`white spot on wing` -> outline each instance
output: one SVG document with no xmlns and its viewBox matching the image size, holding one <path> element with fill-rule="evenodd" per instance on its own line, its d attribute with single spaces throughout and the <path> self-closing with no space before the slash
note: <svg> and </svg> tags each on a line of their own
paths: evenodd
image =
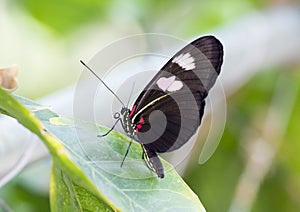
<svg viewBox="0 0 300 212">
<path fill-rule="evenodd" d="M 173 76 L 168 78 L 164 77 L 161 77 L 156 83 L 161 90 L 166 91 L 166 90 L 170 92 L 176 91 L 181 89 L 183 87 L 183 83 L 181 81 L 175 80 L 175 76 Z"/>
<path fill-rule="evenodd" d="M 160 89 L 163 89 L 161 90 L 166 91 L 169 86 L 175 81 L 175 76 L 173 76 L 168 78 L 164 77 L 161 77 L 156 83 Z"/>
<path fill-rule="evenodd" d="M 172 62 L 175 63 L 176 63 L 181 67 L 186 70 L 190 70 L 195 69 L 195 65 L 194 61 L 195 61 L 193 57 L 192 57 L 190 53 L 184 53 L 186 54 L 181 54 L 173 59 Z"/>
<path fill-rule="evenodd" d="M 179 90 L 183 87 L 183 83 L 180 81 L 175 80 L 167 89 L 167 91 L 171 92 Z"/>
</svg>

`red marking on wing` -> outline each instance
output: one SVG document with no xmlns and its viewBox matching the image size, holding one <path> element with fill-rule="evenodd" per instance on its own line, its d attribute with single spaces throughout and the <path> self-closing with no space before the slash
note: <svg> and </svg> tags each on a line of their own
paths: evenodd
<svg viewBox="0 0 300 212">
<path fill-rule="evenodd" d="M 136 107 L 136 105 L 134 105 L 129 115 L 129 117 L 130 119 L 135 111 Z"/>
<path fill-rule="evenodd" d="M 143 128 L 142 127 L 142 124 L 137 124 L 136 128 L 137 127 L 139 129 Z"/>
<path fill-rule="evenodd" d="M 142 128 L 142 124 L 140 123 L 139 122 L 136 126 L 135 130 L 137 131 L 135 132 L 138 132 L 140 128 L 141 129 Z"/>
<path fill-rule="evenodd" d="M 135 129 L 137 133 L 142 127 L 142 126 L 145 122 L 144 118 L 142 116 L 137 124 Z"/>
<path fill-rule="evenodd" d="M 144 124 L 145 122 L 144 118 L 142 116 L 139 121 L 140 124 Z"/>
</svg>

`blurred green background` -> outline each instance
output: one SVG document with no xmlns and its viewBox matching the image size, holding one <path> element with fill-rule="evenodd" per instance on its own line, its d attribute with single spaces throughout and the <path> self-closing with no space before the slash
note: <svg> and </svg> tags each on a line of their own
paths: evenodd
<svg viewBox="0 0 300 212">
<path fill-rule="evenodd" d="M 1 34 L 0 46 L 1 50 L 0 67 L 17 63 L 20 67 L 19 87 L 17 94 L 33 99 L 40 98 L 75 83 L 79 76 L 81 68 L 77 60 L 91 57 L 102 47 L 115 40 L 133 34 L 148 32 L 166 33 L 188 40 L 224 26 L 254 11 L 261 11 L 275 6 L 280 7 L 297 4 L 297 2 L 289 1 L 262 0 L 186 1 L 126 1 L 116 0 L 107 1 L 91 0 L 54 0 L 50 1 L 30 0 L 15 0 L 5 1 L 1 0 Z M 293 63 L 285 65 L 269 67 L 265 70 L 258 70 L 256 74 L 236 92 L 227 97 L 227 122 L 223 136 L 217 150 L 209 161 L 203 165 L 197 164 L 197 152 L 195 152 L 183 177 L 186 182 L 199 197 L 207 211 L 238 211 L 239 205 L 247 205 L 247 197 L 252 211 L 300 211 L 300 160 L 299 156 L 300 146 L 298 139 L 300 135 L 299 126 L 299 116 L 300 96 L 298 89 L 300 82 L 300 63 Z M 18 177 L 0 189 L 0 198 L 14 211 L 50 211 L 47 192 L 41 191 L 34 186 L 30 186 L 23 177 Z M 271 158 L 268 164 L 259 164 L 263 160 L 253 158 L 253 145 L 259 144 L 259 138 L 276 139 L 270 143 Z M 274 138 L 272 136 L 273 131 L 268 128 L 267 115 L 274 106 L 280 120 L 282 116 L 288 120 L 282 135 L 277 137 L 276 130 L 281 128 L 280 124 L 274 126 Z M 294 95 L 290 113 L 279 107 L 286 95 Z M 247 182 L 251 170 L 260 173 L 266 172 L 260 180 Z M 274 98 L 284 87 L 288 90 L 274 99 Z M 251 166 L 251 160 L 254 164 L 262 165 L 258 167 Z"/>
</svg>

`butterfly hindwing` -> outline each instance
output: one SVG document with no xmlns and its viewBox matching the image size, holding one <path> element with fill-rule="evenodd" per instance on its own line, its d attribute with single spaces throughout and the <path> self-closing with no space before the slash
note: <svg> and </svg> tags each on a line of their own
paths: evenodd
<svg viewBox="0 0 300 212">
<path fill-rule="evenodd" d="M 149 109 L 142 115 L 147 118 L 145 118 L 145 123 L 139 131 L 138 136 L 141 143 L 155 151 L 160 153 L 167 152 L 175 150 L 179 148 L 188 141 L 191 136 L 195 133 L 200 124 L 203 113 L 205 102 L 200 100 L 200 96 L 196 97 L 199 101 L 200 105 L 196 105 L 196 101 L 188 96 L 191 95 L 198 95 L 194 93 L 194 94 L 182 92 L 178 92 L 172 94 L 159 102 L 156 106 Z M 160 113 L 156 113 L 157 115 L 155 116 L 155 111 L 160 111 Z"/>
</svg>

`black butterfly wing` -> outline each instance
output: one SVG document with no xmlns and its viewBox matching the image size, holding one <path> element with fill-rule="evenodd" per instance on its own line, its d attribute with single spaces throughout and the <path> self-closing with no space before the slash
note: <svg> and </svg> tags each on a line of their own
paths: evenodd
<svg viewBox="0 0 300 212">
<path fill-rule="evenodd" d="M 215 82 L 220 71 L 223 60 L 223 47 L 219 40 L 212 36 L 205 36 L 194 41 L 174 55 L 150 82 L 136 100 L 130 115 L 132 122 L 136 124 L 140 122 L 137 135 L 142 144 L 155 152 L 168 152 L 177 149 L 187 142 L 191 136 L 195 133 L 201 122 L 205 104 L 204 100 L 207 96 L 208 92 Z"/>
<path fill-rule="evenodd" d="M 195 133 L 200 124 L 204 109 L 205 102 L 202 99 L 200 93 L 195 92 L 191 93 L 182 91 L 183 92 L 177 92 L 166 96 L 155 104 L 153 107 L 149 107 L 141 116 L 144 120 L 144 123 L 139 130 L 137 135 L 141 143 L 156 152 L 167 152 L 175 150 L 179 148 L 188 141 L 191 136 Z"/>
<path fill-rule="evenodd" d="M 171 75 L 174 75 L 186 81 L 191 81 L 187 84 L 192 87 L 196 90 L 202 90 L 207 93 L 207 92 L 213 85 L 217 77 L 220 72 L 223 61 L 223 47 L 220 41 L 213 36 L 205 36 L 197 39 L 192 42 L 186 46 L 174 55 L 161 69 L 152 79 L 143 90 L 144 91 L 140 94 L 135 103 L 135 112 L 137 111 L 156 98 L 165 94 L 166 93 L 160 90 L 155 82 L 162 77 L 167 77 Z M 195 59 L 194 63 L 195 67 L 192 72 L 186 73 L 186 70 L 181 67 L 178 63 L 174 63 L 173 60 L 179 56 L 186 53 L 188 53 Z M 206 88 L 205 90 L 201 89 L 203 84 Z M 190 83 L 193 79 L 196 83 Z M 199 78 L 200 80 L 203 83 L 199 83 Z"/>
</svg>

